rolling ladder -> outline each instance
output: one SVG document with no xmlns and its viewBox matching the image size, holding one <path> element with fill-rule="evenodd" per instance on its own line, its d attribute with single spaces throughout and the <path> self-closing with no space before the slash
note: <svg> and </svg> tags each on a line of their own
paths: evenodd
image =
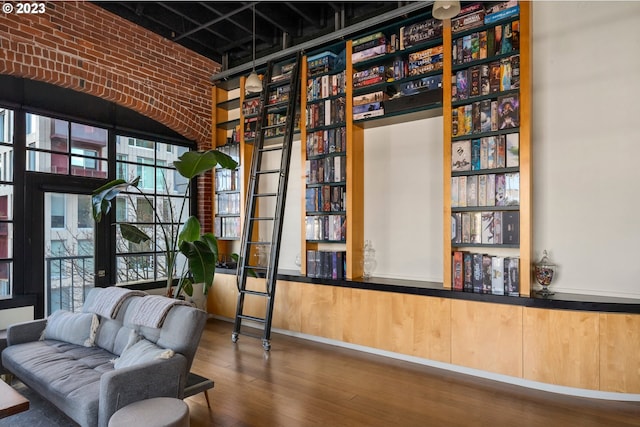
<svg viewBox="0 0 640 427">
<path fill-rule="evenodd" d="M 299 81 L 302 53 L 298 52 L 294 59 L 282 60 L 276 65 L 272 60 L 268 63 L 261 100 L 261 110 L 256 125 L 251 168 L 246 201 L 245 216 L 237 274 L 238 297 L 232 339 L 235 344 L 240 334 L 262 339 L 263 348 L 268 351 L 271 347 L 270 336 L 275 295 L 279 254 L 289 169 L 300 85 Z M 242 331 L 244 321 L 249 321 L 253 326 L 262 327 L 262 336 Z M 274 69 L 284 63 L 284 67 L 291 69 L 289 77 L 272 76 Z M 252 303 L 257 299 L 264 299 L 264 314 L 255 314 L 258 304 Z M 284 133 L 281 138 L 279 131 L 284 125 Z M 252 300 L 250 304 L 246 304 L 248 299 Z M 255 278 L 248 282 L 249 277 Z"/>
</svg>

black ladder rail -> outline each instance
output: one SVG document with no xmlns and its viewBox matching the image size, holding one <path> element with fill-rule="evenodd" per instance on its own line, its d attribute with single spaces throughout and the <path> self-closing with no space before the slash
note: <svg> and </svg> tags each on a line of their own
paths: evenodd
<svg viewBox="0 0 640 427">
<path fill-rule="evenodd" d="M 240 334 L 255 337 L 255 334 L 242 332 L 242 321 L 247 320 L 263 326 L 262 342 L 263 348 L 268 351 L 271 347 L 270 338 L 275 295 L 280 246 L 293 137 L 295 130 L 296 107 L 300 91 L 300 65 L 303 54 L 298 51 L 289 81 L 271 82 L 274 65 L 272 60 L 268 65 L 264 81 L 265 87 L 261 96 L 261 113 L 256 125 L 256 135 L 254 142 L 250 177 L 246 202 L 245 217 L 241 243 L 241 251 L 238 264 L 237 277 L 238 296 L 232 341 L 237 342 Z M 286 106 L 286 119 L 282 145 L 265 145 L 265 130 L 272 129 L 274 125 L 264 126 L 270 110 L 283 110 Z M 266 298 L 265 318 L 244 314 L 245 295 Z M 283 86 L 288 82 L 289 86 L 289 101 L 268 105 L 269 88 Z M 269 222 L 273 223 L 270 241 L 252 241 L 258 224 Z M 280 169 L 262 168 L 263 154 L 281 150 Z M 250 256 L 259 247 L 267 248 L 269 256 L 267 265 L 251 265 Z M 278 190 L 259 191 L 261 177 L 272 176 L 278 174 Z M 250 276 L 265 278 L 265 290 L 247 289 L 247 281 Z M 275 198 L 274 212 L 257 211 L 259 200 Z"/>
</svg>

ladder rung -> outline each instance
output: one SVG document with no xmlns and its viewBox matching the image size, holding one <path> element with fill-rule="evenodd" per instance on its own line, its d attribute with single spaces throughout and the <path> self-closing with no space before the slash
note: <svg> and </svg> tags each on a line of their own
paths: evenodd
<svg viewBox="0 0 640 427">
<path fill-rule="evenodd" d="M 267 174 L 276 173 L 280 173 L 283 171 L 280 169 L 272 169 L 270 170 L 260 170 L 255 173 L 258 174 Z"/>
<path fill-rule="evenodd" d="M 263 318 L 260 318 L 258 317 L 241 314 L 237 317 L 243 318 L 241 319 L 249 320 L 261 323 L 265 323 L 267 321 Z"/>
<path fill-rule="evenodd" d="M 278 124 L 263 126 L 262 128 L 263 130 L 268 129 L 272 129 L 284 126 L 286 126 L 286 123 L 280 123 L 282 124 Z"/>
<path fill-rule="evenodd" d="M 264 221 L 271 221 L 275 220 L 275 217 L 253 217 L 249 219 L 251 220 Z"/>
<path fill-rule="evenodd" d="M 266 297 L 270 297 L 270 294 L 266 292 L 261 291 L 249 290 L 241 290 L 240 292 L 251 295 L 262 296 Z"/>
<path fill-rule="evenodd" d="M 282 150 L 284 146 L 280 145 L 270 145 L 270 146 L 259 149 L 260 151 L 265 152 Z"/>
<path fill-rule="evenodd" d="M 259 335 L 251 333 L 244 332 L 238 331 L 239 334 L 253 338 L 258 339 L 262 339 L 263 337 Z"/>
<path fill-rule="evenodd" d="M 251 245 L 271 245 L 272 243 L 273 242 L 265 241 L 249 241 L 248 243 Z"/>
<path fill-rule="evenodd" d="M 261 194 L 256 194 L 253 196 L 258 197 L 274 197 L 278 195 L 278 193 L 259 193 Z"/>
<path fill-rule="evenodd" d="M 245 268 L 248 269 L 258 270 L 262 270 L 266 271 L 268 267 L 258 266 L 247 265 L 249 264 L 245 265 Z"/>
</svg>

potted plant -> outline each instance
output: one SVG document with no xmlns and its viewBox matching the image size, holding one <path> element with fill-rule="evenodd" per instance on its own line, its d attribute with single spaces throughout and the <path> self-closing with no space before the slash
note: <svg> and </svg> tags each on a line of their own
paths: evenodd
<svg viewBox="0 0 640 427">
<path fill-rule="evenodd" d="M 160 227 L 165 250 L 167 274 L 166 293 L 169 297 L 179 298 L 183 292 L 189 296 L 193 296 L 193 283 L 202 283 L 205 298 L 213 282 L 218 255 L 217 240 L 213 233 L 202 233 L 199 220 L 194 216 L 190 216 L 181 227 L 166 225 Z M 174 164 L 176 171 L 183 177 L 190 180 L 213 169 L 218 165 L 227 169 L 235 169 L 239 164 L 228 155 L 217 150 L 210 150 L 202 152 L 192 151 L 183 153 Z M 138 187 L 140 176 L 130 181 L 118 179 L 109 182 L 94 191 L 92 195 L 93 218 L 99 223 L 103 217 L 110 212 L 114 198 L 124 191 L 136 191 L 145 198 L 150 205 L 157 223 L 162 223 L 156 208 L 147 195 Z M 126 222 L 116 222 L 124 239 L 137 244 L 152 240 L 146 233 L 134 224 Z M 178 222 L 187 206 L 189 189 L 187 185 L 181 199 L 179 212 L 171 211 L 172 223 Z M 181 264 L 181 271 L 177 272 L 180 253 L 187 260 Z"/>
</svg>

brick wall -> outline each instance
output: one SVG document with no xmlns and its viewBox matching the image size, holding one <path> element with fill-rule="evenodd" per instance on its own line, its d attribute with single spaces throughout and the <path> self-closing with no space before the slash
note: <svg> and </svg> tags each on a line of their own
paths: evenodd
<svg viewBox="0 0 640 427">
<path fill-rule="evenodd" d="M 211 123 L 212 105 L 210 76 L 221 68 L 219 64 L 129 22 L 88 2 L 46 2 L 46 14 L 0 14 L 0 73 L 49 83 L 100 97 L 136 111 L 161 123 L 188 139 L 197 141 L 199 149 L 211 148 L 212 128 Z M 200 204 L 198 215 L 209 232 L 211 227 L 211 183 L 211 178 L 199 180 L 199 200 L 210 201 Z"/>
</svg>

